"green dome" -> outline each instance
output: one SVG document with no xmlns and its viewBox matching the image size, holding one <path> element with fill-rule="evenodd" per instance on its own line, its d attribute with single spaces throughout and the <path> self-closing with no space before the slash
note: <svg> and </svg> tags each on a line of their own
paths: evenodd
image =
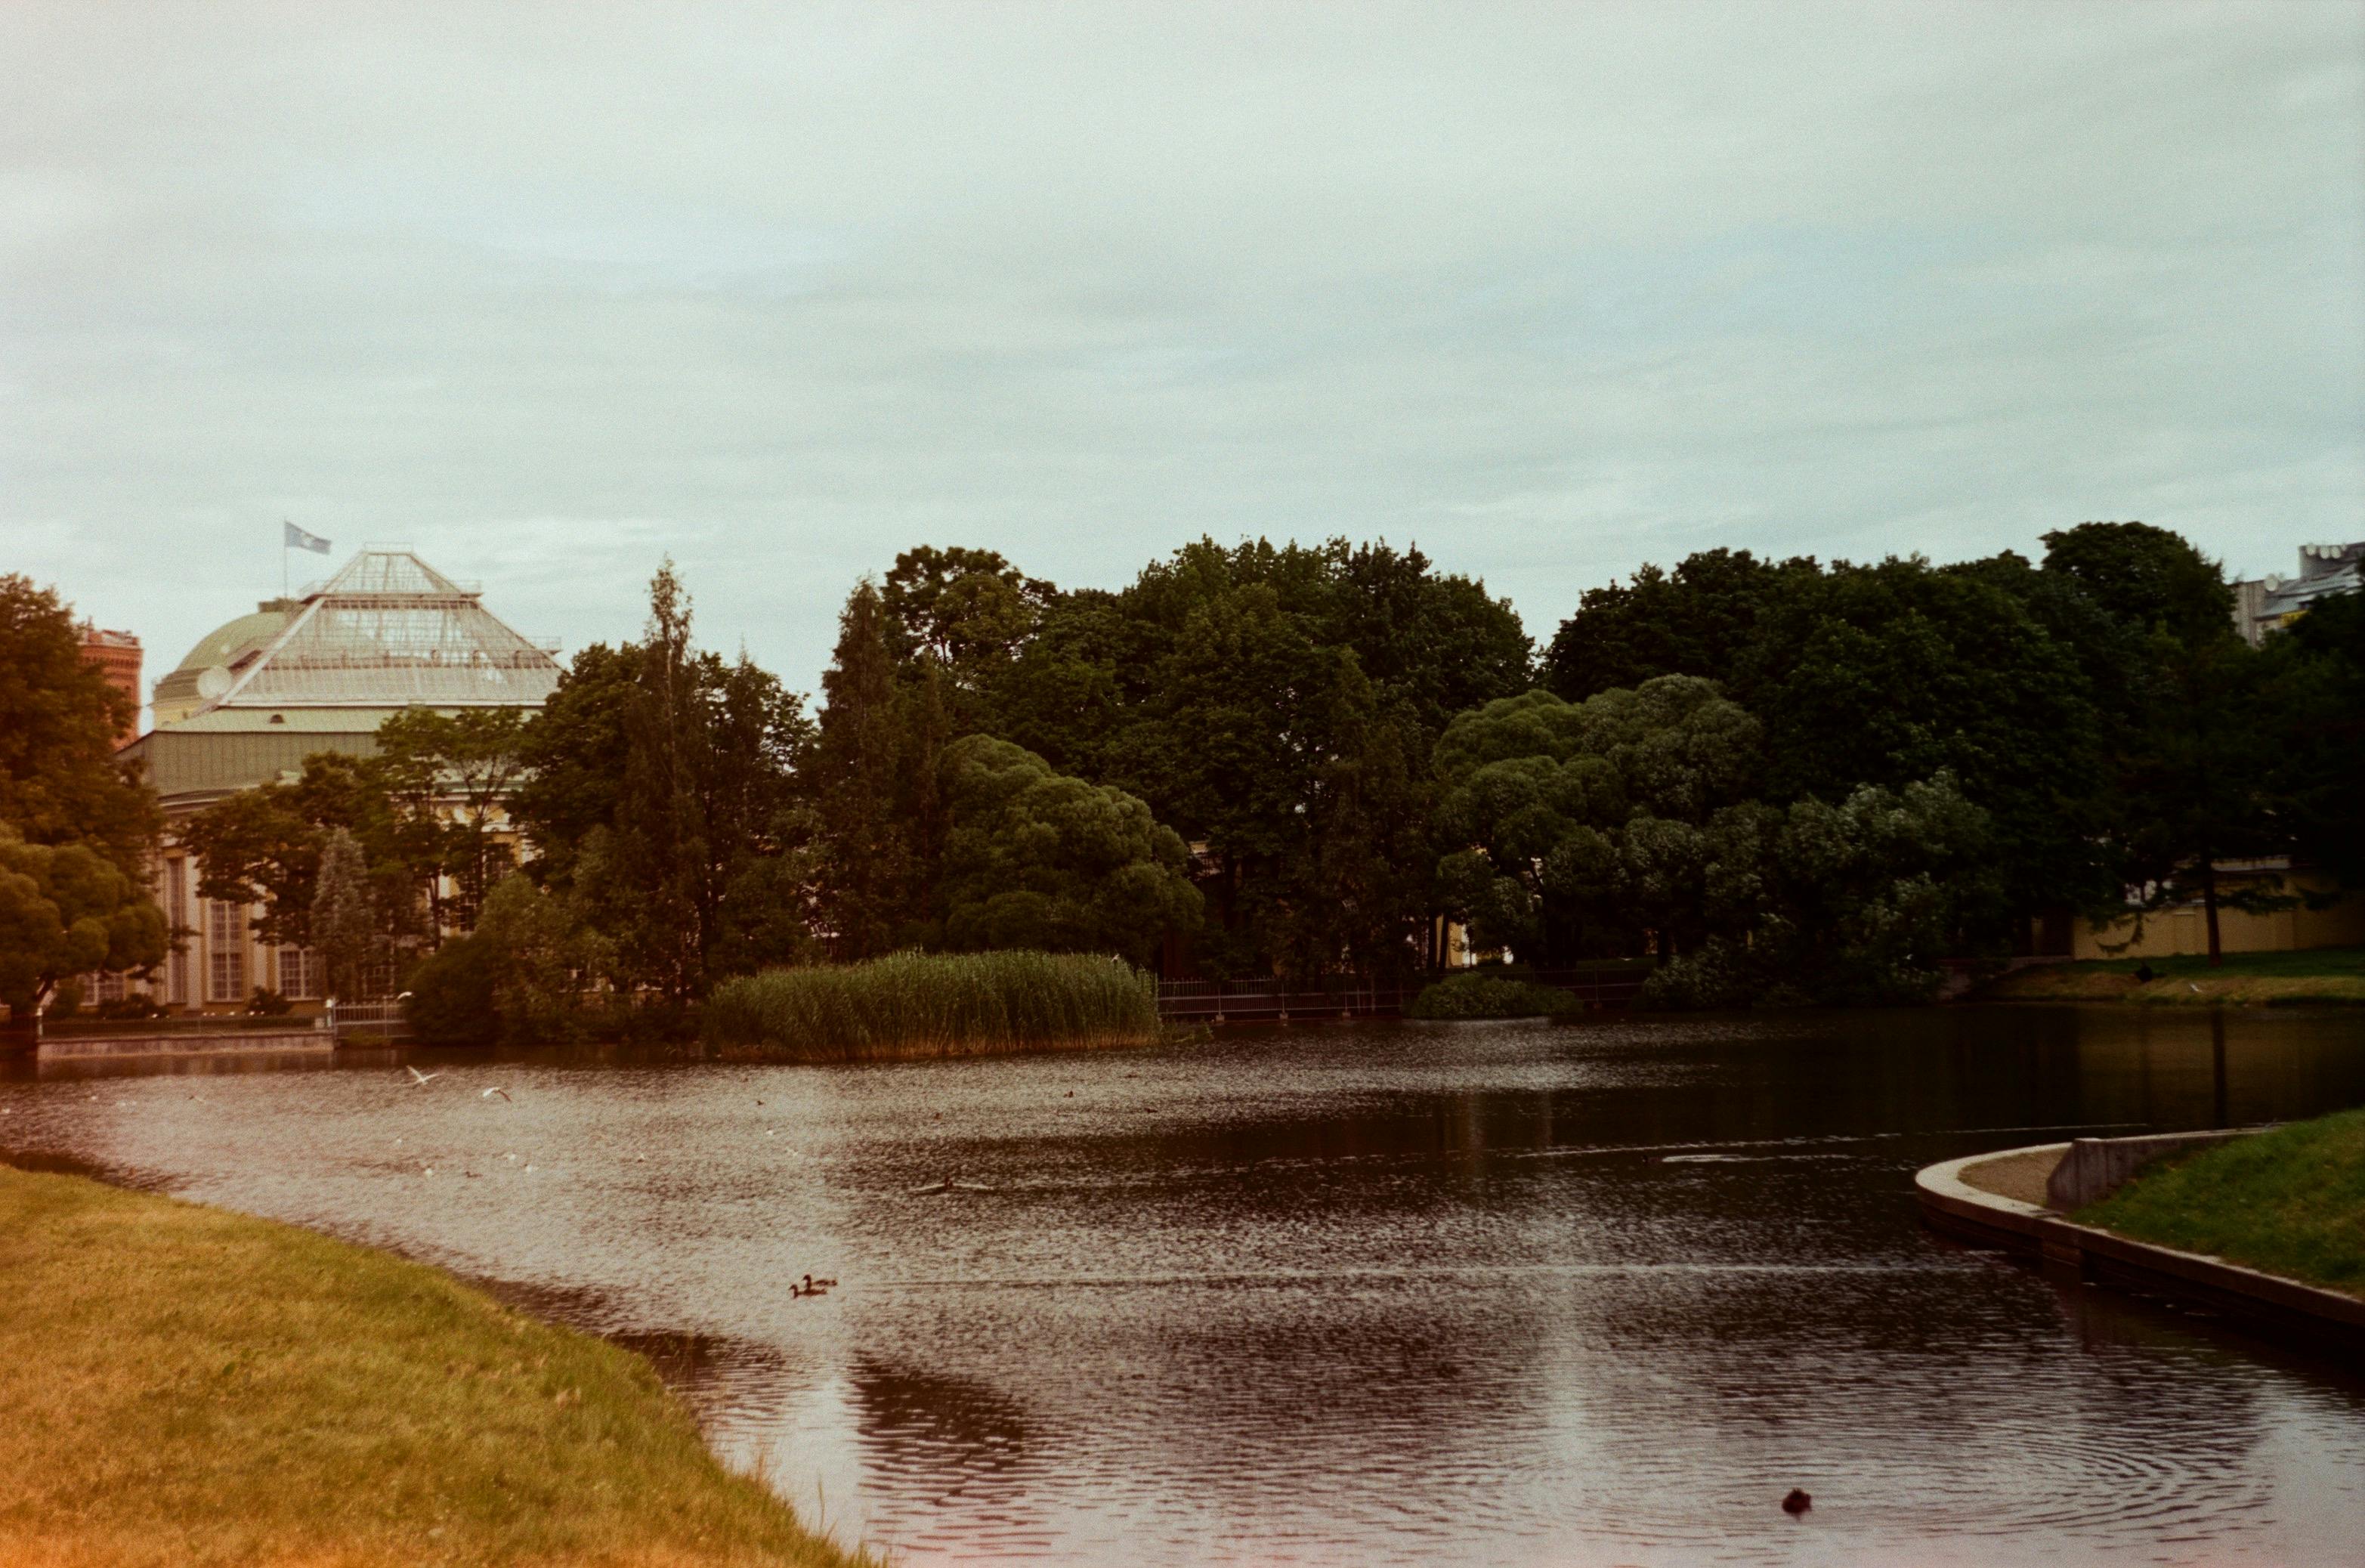
<svg viewBox="0 0 2365 1568">
<path fill-rule="evenodd" d="M 257 611 L 231 620 L 199 640 L 174 669 L 157 679 L 151 696 L 154 722 L 159 728 L 179 722 L 205 705 L 206 700 L 198 686 L 198 678 L 208 668 L 227 666 L 269 644 L 286 625 L 296 601 L 275 600 L 258 608 Z"/>
<path fill-rule="evenodd" d="M 286 610 L 265 609 L 234 619 L 203 637 L 175 666 L 175 671 L 198 671 L 216 665 L 227 666 L 243 652 L 264 645 L 285 627 L 288 617 Z"/>
</svg>

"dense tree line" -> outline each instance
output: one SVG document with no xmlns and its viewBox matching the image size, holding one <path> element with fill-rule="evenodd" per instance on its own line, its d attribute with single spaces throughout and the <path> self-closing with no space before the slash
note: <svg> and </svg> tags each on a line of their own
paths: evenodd
<svg viewBox="0 0 2365 1568">
<path fill-rule="evenodd" d="M 902 948 L 1098 950 L 1213 976 L 1410 975 L 1435 964 L 1441 919 L 1536 964 L 1652 954 L 1664 1002 L 1896 999 L 1927 991 L 1939 956 L 2001 955 L 2045 913 L 2102 917 L 2190 899 L 2259 906 L 2296 895 L 2254 878 L 2219 888 L 2214 868 L 2227 857 L 2295 854 L 2352 885 L 2365 881 L 2357 787 L 2365 770 L 2365 609 L 2333 599 L 2254 650 L 2235 631 L 2224 573 L 2175 534 L 2138 523 L 2090 523 L 2046 536 L 2043 558 L 1822 564 L 1713 550 L 1586 594 L 1539 655 L 1508 605 L 1412 551 L 1374 544 L 1188 543 L 1118 588 L 1061 590 L 988 550 L 914 548 L 849 594 L 816 708 L 756 665 L 697 647 L 689 594 L 667 565 L 638 641 L 583 649 L 541 714 L 397 714 L 371 756 L 314 756 L 297 778 L 234 795 L 186 824 L 208 896 L 260 904 L 263 940 L 319 945 L 340 977 L 420 958 L 457 1017 L 498 1016 L 514 1033 L 564 1032 L 595 997 L 693 1002 L 719 978 L 774 963 L 857 959 Z M 26 997 L 74 968 L 155 961 L 87 867 L 31 862 L 70 846 L 133 878 L 157 829 L 153 802 L 106 748 L 118 700 L 80 663 L 62 608 L 9 578 L 0 697 L 25 719 L 0 731 L 0 915 L 25 927 L 0 980 Z"/>
<path fill-rule="evenodd" d="M 2133 523 L 2089 523 L 2046 535 L 2041 564 L 2010 554 L 1950 566 L 1896 557 L 1872 566 L 1760 561 L 1744 552 L 1713 551 L 1586 595 L 1545 653 L 1545 684 L 1572 700 L 1673 674 L 1708 678 L 1764 723 L 1767 799 L 1839 801 L 1863 784 L 1894 790 L 1945 773 L 1988 819 L 1985 886 L 1960 882 L 1949 946 L 1963 954 L 2001 949 L 2031 914 L 2054 908 L 2097 919 L 2199 897 L 2214 943 L 2220 902 L 2261 908 L 2296 896 L 2254 881 L 2235 893 L 2218 888 L 2213 868 L 2224 858 L 2293 854 L 2358 882 L 2355 792 L 2365 770 L 2359 737 L 2356 596 L 2326 604 L 2254 651 L 2233 625 L 2233 593 L 2220 567 L 2168 530 Z"/>
<path fill-rule="evenodd" d="M 570 931 L 618 989 L 691 1000 L 721 976 L 773 962 L 862 958 L 905 947 L 1108 951 L 1149 966 L 1177 958 L 1214 974 L 1418 969 L 1440 897 L 1431 816 L 1439 794 L 1429 753 L 1456 712 L 1530 684 L 1532 649 L 1509 607 L 1413 553 L 1375 546 L 1201 543 L 1150 566 L 1126 589 L 1063 591 L 985 550 L 918 548 L 848 596 L 816 713 L 761 670 L 693 649 L 688 600 L 668 567 L 653 586 L 651 620 L 639 644 L 584 649 L 521 742 L 512 817 L 537 852 L 524 868 L 542 902 L 532 929 Z M 440 963 L 481 996 L 504 984 L 501 956 L 475 942 L 449 948 Z M 527 907 L 524 893 L 495 890 L 504 919 Z"/>
</svg>

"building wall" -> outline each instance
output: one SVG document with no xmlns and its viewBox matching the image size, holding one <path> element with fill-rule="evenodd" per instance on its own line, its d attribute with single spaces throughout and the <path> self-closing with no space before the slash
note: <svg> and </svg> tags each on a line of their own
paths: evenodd
<svg viewBox="0 0 2365 1568">
<path fill-rule="evenodd" d="M 173 837 L 173 827 L 184 812 L 169 818 L 165 848 L 156 864 L 152 887 L 169 926 L 182 935 L 170 956 L 146 981 L 132 983 L 160 1005 L 194 1014 L 237 1014 L 244 1012 L 257 988 L 275 991 L 293 1003 L 295 1016 L 321 1014 L 327 989 L 325 960 L 312 949 L 265 944 L 253 935 L 265 908 L 221 903 L 198 897 L 203 863 Z M 523 839 L 503 811 L 490 819 L 492 841 L 508 851 L 513 864 L 523 857 Z M 439 810 L 452 823 L 460 821 L 461 804 L 444 801 Z M 457 896 L 457 885 L 443 878 L 441 895 L 448 899 Z M 99 992 L 86 984 L 85 995 L 95 1001 Z"/>
<path fill-rule="evenodd" d="M 141 678 L 143 655 L 139 638 L 127 632 L 99 630 L 86 623 L 83 629 L 82 653 L 85 661 L 98 667 L 110 685 L 128 695 L 131 707 L 131 716 L 117 733 L 115 743 L 118 748 L 139 737 L 139 711 L 142 702 Z"/>
<path fill-rule="evenodd" d="M 294 1002 L 297 1014 L 318 1014 L 325 986 L 321 962 L 310 950 L 263 945 L 253 936 L 262 908 L 224 904 L 196 896 L 203 868 L 196 859 L 178 846 L 169 846 L 159 865 L 155 891 L 169 925 L 182 934 L 173 951 L 141 989 L 159 1005 L 193 1014 L 242 1014 L 257 988 L 275 991 Z"/>
<path fill-rule="evenodd" d="M 2352 894 L 2326 910 L 2312 911 L 2303 905 L 2265 915 L 2220 907 L 2219 915 L 2221 950 L 2227 953 L 2290 951 L 2365 945 L 2365 894 Z M 2142 939 L 2124 946 L 2135 926 L 2132 917 L 2103 926 L 2078 921 L 2072 954 L 2078 959 L 2121 958 L 2147 958 L 2207 953 L 2206 913 L 2198 902 L 2150 913 L 2144 918 Z M 2303 874 L 2286 878 L 2286 892 L 2328 892 L 2336 886 L 2325 878 Z"/>
</svg>

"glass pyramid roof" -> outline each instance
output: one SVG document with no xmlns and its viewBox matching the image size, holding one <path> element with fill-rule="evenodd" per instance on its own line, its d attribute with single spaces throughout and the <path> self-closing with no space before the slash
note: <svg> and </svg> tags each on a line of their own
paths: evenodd
<svg viewBox="0 0 2365 1568">
<path fill-rule="evenodd" d="M 230 665 L 206 671 L 198 687 L 217 708 L 541 706 L 555 688 L 562 669 L 553 654 L 521 635 L 482 606 L 480 591 L 447 578 L 407 550 L 364 550 L 319 588 L 307 593 L 276 637 Z"/>
</svg>

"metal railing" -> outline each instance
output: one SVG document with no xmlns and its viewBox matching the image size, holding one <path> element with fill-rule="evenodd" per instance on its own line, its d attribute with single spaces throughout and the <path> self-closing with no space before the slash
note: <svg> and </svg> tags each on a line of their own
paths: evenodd
<svg viewBox="0 0 2365 1568">
<path fill-rule="evenodd" d="M 1339 977 L 1317 982 L 1294 984 L 1279 979 L 1232 981 L 1163 980 L 1157 986 L 1160 1015 L 1171 1021 L 1220 1024 L 1306 1021 L 1398 1015 L 1434 977 L 1424 977 L 1407 982 L 1382 982 L 1352 977 Z M 1647 967 L 1622 964 L 1591 969 L 1535 971 L 1526 979 L 1564 991 L 1590 1006 L 1623 1007 L 1633 1003 L 1647 977 Z"/>
<path fill-rule="evenodd" d="M 408 1039 L 410 1029 L 399 1001 L 382 1001 L 336 1003 L 333 1015 L 333 1029 L 339 1041 L 342 1042 L 357 1035 L 372 1035 L 390 1040 Z"/>
<path fill-rule="evenodd" d="M 1218 1023 L 1270 1022 L 1398 1015 L 1420 988 L 1417 985 L 1379 984 L 1349 980 L 1295 986 L 1277 979 L 1244 981 L 1161 981 L 1159 986 L 1160 1015 L 1170 1020 Z"/>
</svg>

